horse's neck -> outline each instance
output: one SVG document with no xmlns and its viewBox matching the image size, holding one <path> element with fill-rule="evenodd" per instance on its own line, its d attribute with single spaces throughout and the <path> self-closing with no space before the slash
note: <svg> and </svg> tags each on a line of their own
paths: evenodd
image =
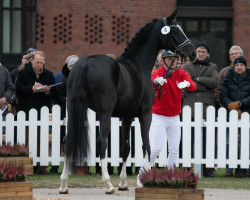
<svg viewBox="0 0 250 200">
<path fill-rule="evenodd" d="M 145 43 L 140 46 L 140 48 L 136 48 L 132 49 L 122 56 L 121 61 L 122 63 L 123 61 L 126 63 L 133 63 L 134 68 L 135 67 L 138 67 L 142 69 L 144 69 L 150 72 L 151 73 L 153 67 L 155 63 L 155 62 L 159 49 L 156 44 L 149 45 L 149 44 L 146 40 Z"/>
<path fill-rule="evenodd" d="M 123 54 L 120 58 L 120 62 L 133 63 L 133 67 L 138 67 L 148 71 L 151 73 L 151 72 L 156 60 L 158 52 L 160 49 L 159 42 L 160 36 L 160 32 L 158 35 L 156 32 L 153 27 L 147 34 L 144 38 L 141 38 L 139 42 L 127 50 L 127 52 Z"/>
</svg>

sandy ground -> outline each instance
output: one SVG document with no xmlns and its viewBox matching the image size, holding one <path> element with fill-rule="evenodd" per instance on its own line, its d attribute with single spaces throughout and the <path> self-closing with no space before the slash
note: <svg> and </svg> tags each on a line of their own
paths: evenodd
<svg viewBox="0 0 250 200">
<path fill-rule="evenodd" d="M 33 189 L 33 197 L 38 200 L 43 200 L 47 199 L 52 200 L 134 200 L 135 198 L 135 188 L 128 188 L 131 190 L 127 191 L 118 191 L 116 187 L 116 194 L 110 195 L 106 195 L 104 191 L 105 191 L 105 189 L 101 187 L 97 187 L 95 188 L 70 188 L 69 190 L 69 194 L 60 194 L 58 193 L 58 189 L 47 189 L 45 188 Z M 250 200 L 250 189 L 248 190 L 238 190 L 218 189 L 205 189 L 205 200 Z"/>
</svg>

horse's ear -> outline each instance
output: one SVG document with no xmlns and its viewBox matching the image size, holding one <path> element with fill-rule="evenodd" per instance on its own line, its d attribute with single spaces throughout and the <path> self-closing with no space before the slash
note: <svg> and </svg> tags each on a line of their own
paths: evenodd
<svg viewBox="0 0 250 200">
<path fill-rule="evenodd" d="M 171 15 L 167 17 L 167 24 L 170 24 L 172 20 L 174 20 L 177 14 L 177 10 L 175 10 Z"/>
</svg>

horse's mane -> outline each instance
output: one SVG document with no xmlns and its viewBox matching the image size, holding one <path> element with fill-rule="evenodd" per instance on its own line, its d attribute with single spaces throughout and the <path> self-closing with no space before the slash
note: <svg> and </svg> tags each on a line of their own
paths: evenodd
<svg viewBox="0 0 250 200">
<path fill-rule="evenodd" d="M 153 21 L 148 23 L 138 31 L 132 39 L 124 50 L 124 53 L 122 55 L 126 54 L 130 48 L 139 42 L 140 42 L 143 37 L 148 30 L 159 20 L 157 19 L 153 19 Z"/>
</svg>

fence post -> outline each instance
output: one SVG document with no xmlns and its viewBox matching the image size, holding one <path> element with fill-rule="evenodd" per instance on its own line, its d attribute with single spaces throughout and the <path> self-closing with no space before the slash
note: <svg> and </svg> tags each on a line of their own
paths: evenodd
<svg viewBox="0 0 250 200">
<path fill-rule="evenodd" d="M 7 122 L 8 120 L 8 126 L 5 125 L 5 140 L 6 144 L 9 143 L 12 145 L 14 145 L 14 116 L 11 114 L 7 114 L 6 119 Z"/>
<path fill-rule="evenodd" d="M 182 118 L 182 145 L 182 159 L 183 167 L 191 167 L 191 107 L 189 106 L 185 106 L 183 107 Z"/>
<path fill-rule="evenodd" d="M 203 176 L 202 161 L 202 154 L 203 148 L 202 150 L 203 138 L 203 133 L 202 129 L 203 125 L 203 104 L 201 103 L 195 103 L 194 116 L 194 120 L 195 124 L 194 129 L 194 166 L 194 172 L 200 176 L 198 177 L 202 177 Z"/>
</svg>

